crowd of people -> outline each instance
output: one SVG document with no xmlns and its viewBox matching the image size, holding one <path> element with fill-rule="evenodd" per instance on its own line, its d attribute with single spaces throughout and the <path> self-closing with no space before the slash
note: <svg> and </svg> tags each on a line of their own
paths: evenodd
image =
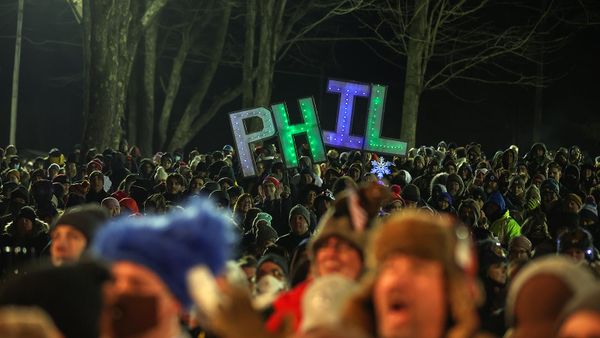
<svg viewBox="0 0 600 338">
<path fill-rule="evenodd" d="M 209 153 L 175 151 L 142 158 L 139 148 L 123 143 L 119 149 L 82 149 L 78 146 L 66 153 L 54 147 L 46 156 L 25 159 L 12 144 L 0 150 L 0 337 L 126 338 L 229 337 L 370 337 L 375 338 L 428 337 L 600 337 L 600 228 L 597 203 L 600 199 L 600 155 L 584 152 L 577 146 L 549 150 L 541 142 L 524 151 L 513 145 L 491 154 L 474 142 L 463 146 L 441 141 L 436 147 L 418 147 L 401 156 L 329 149 L 325 163 L 313 163 L 307 147 L 299 147 L 298 168 L 286 168 L 277 147 L 271 143 L 253 147 L 257 176 L 243 177 L 235 149 L 229 145 Z M 381 169 L 384 157 L 390 161 L 389 173 Z"/>
</svg>

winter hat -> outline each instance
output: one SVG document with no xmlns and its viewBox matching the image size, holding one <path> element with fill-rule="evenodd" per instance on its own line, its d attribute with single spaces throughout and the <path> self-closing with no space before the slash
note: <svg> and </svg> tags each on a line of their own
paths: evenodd
<svg viewBox="0 0 600 338">
<path fill-rule="evenodd" d="M 450 206 L 452 205 L 453 201 L 453 199 L 449 192 L 443 192 L 439 195 L 438 200 L 438 201 L 444 199 L 442 200 L 446 200 Z"/>
<path fill-rule="evenodd" d="M 398 200 L 402 199 L 401 197 L 402 189 L 400 185 L 395 184 L 390 186 L 391 193 L 393 201 L 394 200 Z"/>
<path fill-rule="evenodd" d="M 405 186 L 402 192 L 401 196 L 404 200 L 414 202 L 419 202 L 421 199 L 420 191 L 418 187 L 416 185 L 412 184 L 407 184 L 409 185 Z"/>
<path fill-rule="evenodd" d="M 528 252 L 532 251 L 533 247 L 531 241 L 525 236 L 522 235 L 511 238 L 508 246 L 509 252 L 515 250 L 519 249 L 523 249 Z"/>
<path fill-rule="evenodd" d="M 121 210 L 125 209 L 129 210 L 132 215 L 140 215 L 139 207 L 138 206 L 137 202 L 133 199 L 129 197 L 126 197 L 119 200 L 119 205 L 121 206 Z"/>
<path fill-rule="evenodd" d="M 444 271 L 449 309 L 448 317 L 452 319 L 452 325 L 446 332 L 447 337 L 472 336 L 478 328 L 477 308 L 469 286 L 469 278 L 466 272 L 474 268 L 474 262 L 471 252 L 468 235 L 457 236 L 458 231 L 452 218 L 445 216 L 435 216 L 426 211 L 406 209 L 385 220 L 370 233 L 368 245 L 365 251 L 367 256 L 367 264 L 371 271 L 377 272 L 388 257 L 397 253 L 401 253 L 422 259 L 435 261 L 440 263 Z M 377 274 L 373 274 L 364 279 L 360 289 L 349 301 L 343 317 L 345 324 L 356 325 L 369 333 L 376 333 L 373 311 L 372 296 Z"/>
<path fill-rule="evenodd" d="M 81 232 L 85 237 L 88 244 L 92 241 L 95 233 L 104 222 L 108 220 L 109 216 L 105 208 L 95 204 L 88 204 L 84 205 L 78 206 L 66 210 L 54 223 L 52 227 L 52 230 L 61 225 L 69 225 Z"/>
<path fill-rule="evenodd" d="M 274 242 L 277 240 L 278 236 L 277 232 L 272 226 L 263 223 L 259 223 L 256 227 L 255 234 L 256 245 L 259 247 L 264 247 L 269 241 Z"/>
<path fill-rule="evenodd" d="M 572 193 L 568 193 L 564 198 L 564 200 L 565 204 L 569 204 L 567 203 L 571 201 L 573 202 L 577 205 L 578 209 L 581 209 L 582 205 L 582 201 L 580 197 L 577 195 Z"/>
<path fill-rule="evenodd" d="M 48 168 L 48 172 L 50 172 L 52 170 L 60 171 L 60 166 L 58 164 L 54 163 L 50 164 Z"/>
<path fill-rule="evenodd" d="M 600 285 L 595 284 L 590 286 L 583 291 L 576 297 L 570 301 L 563 312 L 560 317 L 559 323 L 560 324 L 556 326 L 559 327 L 572 315 L 579 312 L 592 312 L 596 314 L 600 314 Z"/>
<path fill-rule="evenodd" d="M 271 176 L 266 176 L 262 183 L 263 184 L 267 183 L 271 183 L 277 188 L 278 188 L 280 183 L 275 177 Z"/>
<path fill-rule="evenodd" d="M 485 211 L 486 206 L 493 203 L 497 205 L 499 208 L 500 212 L 504 213 L 506 210 L 506 204 L 504 199 L 502 195 L 499 191 L 494 191 L 489 197 L 483 207 Z"/>
<path fill-rule="evenodd" d="M 558 182 L 554 179 L 553 178 L 549 178 L 545 180 L 541 184 L 540 188 L 540 192 L 542 192 L 542 193 L 546 190 L 550 190 L 558 195 L 560 191 L 560 187 Z"/>
<path fill-rule="evenodd" d="M 290 211 L 288 221 L 288 225 L 291 221 L 292 217 L 296 215 L 300 215 L 304 217 L 308 225 L 309 223 L 310 225 L 310 213 L 307 208 L 300 204 L 296 204 Z"/>
<path fill-rule="evenodd" d="M 232 153 L 234 150 L 234 148 L 230 145 L 225 145 L 222 150 L 227 153 Z"/>
<path fill-rule="evenodd" d="M 256 225 L 257 227 L 258 222 L 262 220 L 268 223 L 268 225 L 271 225 L 272 220 L 272 216 L 270 214 L 263 212 L 259 212 L 255 217 L 252 224 L 254 228 Z"/>
<path fill-rule="evenodd" d="M 23 218 L 29 219 L 31 222 L 35 222 L 35 220 L 37 216 L 35 211 L 32 207 L 28 206 L 25 206 L 20 209 L 16 219 Z"/>
<path fill-rule="evenodd" d="M 167 286 L 184 307 L 189 307 L 193 303 L 188 292 L 186 281 L 186 276 L 189 270 L 199 265 L 206 265 L 214 275 L 219 274 L 231 252 L 235 241 L 232 223 L 226 216 L 216 210 L 213 204 L 204 199 L 196 198 L 189 201 L 183 211 L 170 213 L 166 215 L 119 218 L 108 224 L 99 231 L 93 243 L 93 251 L 99 256 L 111 262 L 128 261 L 144 266 L 154 272 Z"/>
<path fill-rule="evenodd" d="M 598 223 L 599 220 L 598 215 L 598 210 L 593 196 L 587 196 L 585 200 L 585 203 L 579 214 L 580 215 L 580 219 L 591 219 L 594 223 Z"/>
<path fill-rule="evenodd" d="M 99 264 L 86 262 L 56 267 L 45 267 L 19 275 L 4 284 L 0 293 L 0 305 L 36 306 L 48 313 L 52 320 L 65 338 L 98 337 L 100 329 L 99 320 L 103 304 L 102 299 L 102 286 L 111 279 L 110 272 Z"/>
<path fill-rule="evenodd" d="M 321 218 L 314 234 L 309 241 L 307 251 L 311 260 L 314 260 L 317 251 L 322 245 L 326 243 L 329 238 L 336 237 L 343 239 L 349 243 L 363 256 L 363 252 L 366 241 L 366 233 L 355 228 L 351 220 L 351 215 L 336 215 L 333 207 Z"/>
<path fill-rule="evenodd" d="M 52 179 L 53 184 L 54 183 L 58 183 L 56 182 L 63 184 L 69 183 L 69 178 L 64 174 L 60 174 L 56 176 Z"/>
<path fill-rule="evenodd" d="M 506 300 L 505 312 L 507 326 L 514 326 L 513 337 L 517 338 L 524 337 L 551 337 L 556 323 L 561 312 L 569 300 L 578 296 L 587 286 L 595 283 L 594 277 L 586 267 L 576 264 L 570 258 L 558 256 L 547 256 L 534 260 L 525 266 L 517 275 L 510 286 Z"/>
<path fill-rule="evenodd" d="M 228 195 L 225 191 L 220 190 L 216 190 L 212 192 L 211 192 L 209 196 L 209 199 L 213 201 L 216 205 L 219 205 L 225 208 L 229 208 L 230 204 L 229 196 Z"/>
<path fill-rule="evenodd" d="M 565 253 L 569 249 L 578 249 L 585 252 L 586 257 L 591 258 L 593 253 L 593 240 L 591 234 L 586 230 L 580 227 L 576 227 L 576 228 L 568 230 L 560 234 L 557 241 L 557 249 L 558 253 Z"/>
<path fill-rule="evenodd" d="M 268 253 L 260 258 L 256 266 L 257 270 L 258 271 L 263 264 L 267 262 L 271 262 L 277 265 L 281 268 L 284 273 L 285 277 L 288 278 L 289 270 L 289 264 L 287 260 L 282 256 L 275 253 Z"/>
<path fill-rule="evenodd" d="M 499 241 L 495 239 L 488 239 L 477 242 L 477 253 L 479 265 L 479 272 L 480 276 L 487 275 L 487 270 L 492 264 L 506 263 L 507 259 L 507 256 Z"/>
<path fill-rule="evenodd" d="M 348 297 L 354 292 L 357 287 L 356 282 L 340 275 L 334 274 L 318 277 L 307 288 L 302 298 L 302 323 L 300 327 L 300 332 L 307 332 L 313 329 L 338 325 L 340 323 L 343 307 Z"/>
<path fill-rule="evenodd" d="M 446 187 L 448 187 L 450 183 L 454 182 L 458 183 L 459 187 L 460 187 L 459 190 L 458 194 L 461 194 L 464 189 L 464 184 L 462 179 L 458 174 L 454 173 L 453 174 L 449 174 L 446 180 Z"/>
</svg>

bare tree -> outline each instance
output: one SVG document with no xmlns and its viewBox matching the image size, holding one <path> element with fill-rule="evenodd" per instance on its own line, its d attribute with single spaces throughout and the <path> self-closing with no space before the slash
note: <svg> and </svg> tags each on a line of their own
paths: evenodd
<svg viewBox="0 0 600 338">
<path fill-rule="evenodd" d="M 552 37 L 547 33 L 556 26 L 549 25 L 542 29 L 542 25 L 549 17 L 551 6 L 540 9 L 535 6 L 528 6 L 527 2 L 510 4 L 488 1 L 411 0 L 407 1 L 387 0 L 383 1 L 373 1 L 368 11 L 373 16 L 360 19 L 374 35 L 375 41 L 384 46 L 391 55 L 387 60 L 405 69 L 402 121 L 400 136 L 411 147 L 415 147 L 418 114 L 421 95 L 425 90 L 449 89 L 449 83 L 456 80 L 472 81 L 487 84 L 505 84 L 529 86 L 545 86 L 550 81 L 548 77 L 540 76 L 535 66 L 544 62 L 538 58 L 541 47 L 547 52 L 558 49 L 564 43 L 565 37 Z M 406 59 L 405 64 L 399 60 Z"/>
<path fill-rule="evenodd" d="M 99 0 L 85 0 L 82 4 L 82 19 L 84 35 L 83 41 L 84 49 L 84 122 L 84 145 L 88 147 L 95 146 L 101 149 L 108 147 L 118 147 L 122 134 L 122 127 L 132 66 L 136 56 L 138 44 L 143 34 L 165 6 L 169 0 L 150 0 L 145 4 L 136 0 L 121 0 L 117 1 Z"/>
</svg>

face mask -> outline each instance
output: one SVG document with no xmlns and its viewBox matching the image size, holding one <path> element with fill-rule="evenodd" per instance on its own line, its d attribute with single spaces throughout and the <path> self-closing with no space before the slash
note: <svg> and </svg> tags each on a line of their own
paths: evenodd
<svg viewBox="0 0 600 338">
<path fill-rule="evenodd" d="M 111 310 L 112 318 L 111 323 L 115 338 L 123 338 L 137 336 L 151 329 L 156 326 L 158 322 L 157 313 L 157 300 L 155 296 L 137 295 L 121 295 L 116 301 Z"/>
</svg>

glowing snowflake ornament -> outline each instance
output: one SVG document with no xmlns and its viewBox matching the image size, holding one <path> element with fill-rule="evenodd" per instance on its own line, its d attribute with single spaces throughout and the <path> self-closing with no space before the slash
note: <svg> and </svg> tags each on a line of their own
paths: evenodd
<svg viewBox="0 0 600 338">
<path fill-rule="evenodd" d="M 382 157 L 378 157 L 380 158 L 377 161 L 373 160 L 371 162 L 372 166 L 371 173 L 376 174 L 380 181 L 383 177 L 385 176 L 383 175 L 390 175 L 392 171 L 388 168 L 393 164 L 391 162 L 387 161 Z"/>
</svg>

